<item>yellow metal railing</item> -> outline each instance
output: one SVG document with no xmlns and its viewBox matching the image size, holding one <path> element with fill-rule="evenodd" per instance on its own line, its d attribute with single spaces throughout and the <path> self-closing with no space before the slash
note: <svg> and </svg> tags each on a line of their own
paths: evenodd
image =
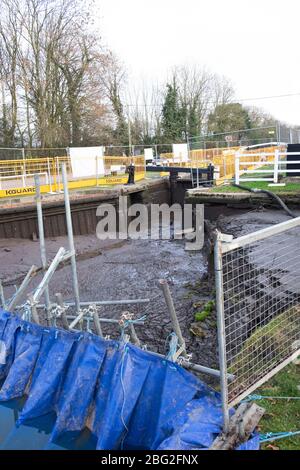
<svg viewBox="0 0 300 470">
<path fill-rule="evenodd" d="M 135 165 L 135 180 L 139 181 L 145 178 L 145 160 L 144 156 L 121 157 L 117 156 L 104 156 L 104 161 L 105 175 L 97 175 L 95 169 L 95 175 L 87 178 L 73 178 L 72 174 L 71 159 L 67 156 L 29 158 L 10 160 L 0 160 L 0 197 L 6 197 L 18 195 L 30 195 L 35 193 L 34 182 L 34 174 L 40 174 L 41 186 L 42 192 L 54 192 L 62 190 L 61 167 L 61 163 L 66 163 L 69 183 L 69 187 L 73 189 L 96 186 L 123 184 L 127 182 L 128 176 L 126 172 L 126 167 L 131 163 Z M 117 172 L 116 167 L 120 167 Z"/>
<path fill-rule="evenodd" d="M 165 153 L 160 155 L 160 158 L 163 163 L 168 166 L 173 166 L 192 167 L 194 168 L 206 166 L 212 164 L 216 169 L 219 174 L 219 180 L 230 179 L 234 176 L 235 170 L 235 156 L 238 151 L 241 155 L 240 160 L 241 164 L 247 161 L 247 155 L 251 153 L 251 161 L 257 161 L 258 164 L 264 164 L 269 161 L 273 161 L 275 150 L 279 148 L 276 146 L 271 146 L 273 147 L 257 148 L 246 150 L 240 147 L 203 149 L 191 150 L 189 153 L 189 157 L 188 161 L 178 158 L 175 159 L 173 153 Z M 253 168 L 246 164 L 245 166 L 245 170 Z M 253 156 L 253 154 L 257 154 L 257 157 Z M 262 161 L 262 155 L 264 156 Z"/>
</svg>

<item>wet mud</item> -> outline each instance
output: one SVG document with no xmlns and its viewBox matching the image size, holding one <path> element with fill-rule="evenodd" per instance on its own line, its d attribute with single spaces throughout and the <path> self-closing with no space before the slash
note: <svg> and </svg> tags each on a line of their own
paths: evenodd
<svg viewBox="0 0 300 470">
<path fill-rule="evenodd" d="M 201 311 L 207 302 L 214 297 L 214 286 L 212 273 L 208 273 L 208 253 L 207 244 L 201 252 L 187 252 L 184 248 L 184 241 L 172 240 L 135 240 L 99 241 L 94 235 L 74 237 L 77 254 L 77 264 L 81 301 L 87 301 L 150 298 L 149 304 L 100 307 L 102 317 L 119 319 L 123 311 L 129 311 L 134 314 L 134 318 L 146 317 L 144 325 L 136 325 L 136 332 L 143 346 L 150 350 L 165 354 L 168 350 L 168 335 L 173 331 L 163 295 L 158 280 L 163 278 L 168 280 L 188 352 L 192 354 L 192 361 L 211 367 L 217 367 L 217 357 L 216 318 L 214 310 L 202 321 L 195 323 L 195 314 Z M 40 266 L 39 243 L 27 240 L 0 240 L 0 276 L 3 282 L 5 294 L 7 298 L 14 294 L 14 284 L 18 285 L 32 264 Z M 240 236 L 289 219 L 286 215 L 279 211 L 263 211 L 239 212 L 233 210 L 232 214 L 220 215 L 215 223 L 222 232 Z M 60 292 L 65 300 L 73 301 L 71 269 L 69 264 L 58 268 L 50 284 L 50 294 L 53 301 L 55 292 Z M 48 259 L 52 259 L 60 246 L 68 247 L 66 236 L 46 241 Z M 118 325 L 103 325 L 103 333 L 117 339 L 121 332 Z M 42 277 L 40 272 L 32 282 L 28 291 L 33 290 Z M 249 321 L 253 321 L 253 313 L 257 306 L 250 302 Z M 263 267 L 256 266 L 258 275 Z"/>
</svg>

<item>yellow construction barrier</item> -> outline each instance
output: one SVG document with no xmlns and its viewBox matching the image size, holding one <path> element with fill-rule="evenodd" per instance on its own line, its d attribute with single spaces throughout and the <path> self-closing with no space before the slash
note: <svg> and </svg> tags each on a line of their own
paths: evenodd
<svg viewBox="0 0 300 470">
<path fill-rule="evenodd" d="M 42 193 L 53 193 L 62 191 L 61 164 L 66 162 L 67 171 L 69 180 L 68 185 L 69 189 L 79 189 L 102 186 L 127 184 L 128 176 L 124 169 L 131 163 L 135 165 L 135 181 L 142 181 L 145 177 L 145 160 L 144 156 L 125 157 L 104 157 L 104 161 L 105 175 L 86 179 L 76 179 L 72 177 L 71 162 L 69 156 L 64 157 L 38 158 L 30 158 L 14 160 L 4 160 L 0 161 L 0 198 L 9 197 L 29 196 L 35 194 L 34 175 L 40 174 L 41 190 Z M 121 171 L 118 167 L 122 167 Z"/>
<path fill-rule="evenodd" d="M 167 166 L 178 166 L 190 168 L 205 167 L 211 164 L 215 167 L 217 176 L 216 184 L 221 184 L 225 180 L 233 178 L 235 173 L 235 156 L 238 151 L 241 155 L 240 160 L 241 164 L 248 161 L 250 159 L 246 156 L 251 153 L 251 161 L 257 161 L 257 163 L 263 165 L 272 160 L 273 162 L 275 150 L 280 148 L 276 146 L 270 147 L 263 147 L 246 150 L 242 147 L 232 147 L 191 150 L 189 153 L 189 161 L 184 161 L 176 158 L 176 163 L 172 153 L 161 154 L 160 157 L 161 161 Z M 245 164 L 244 170 L 253 169 L 256 167 Z M 264 159 L 260 159 L 263 153 Z M 257 153 L 257 157 L 252 155 Z"/>
<path fill-rule="evenodd" d="M 69 180 L 69 189 L 76 189 L 110 185 L 121 185 L 127 182 L 128 176 L 125 172 L 125 167 L 131 163 L 135 165 L 135 181 L 142 181 L 145 177 L 145 156 L 128 157 L 124 156 L 104 156 L 104 162 L 105 176 L 83 179 L 72 178 L 71 160 L 68 156 L 56 157 L 29 158 L 10 160 L 0 160 L 0 198 L 35 194 L 34 181 L 34 174 L 40 174 L 41 188 L 42 193 L 51 193 L 61 191 L 62 185 L 60 167 L 62 163 L 66 163 Z M 244 169 L 249 170 L 273 161 L 276 149 L 283 150 L 279 146 L 247 149 L 241 147 L 231 147 L 193 150 L 189 151 L 189 160 L 185 162 L 183 158 L 174 157 L 172 153 L 161 154 L 160 158 L 163 166 L 179 166 L 187 168 L 207 167 L 210 163 L 215 167 L 216 179 L 216 184 L 221 184 L 226 180 L 233 178 L 235 173 L 235 156 L 238 151 L 240 155 L 240 165 L 243 169 L 243 160 L 245 164 Z M 257 162 L 257 164 L 248 165 L 248 154 L 251 154 L 251 162 Z"/>
</svg>

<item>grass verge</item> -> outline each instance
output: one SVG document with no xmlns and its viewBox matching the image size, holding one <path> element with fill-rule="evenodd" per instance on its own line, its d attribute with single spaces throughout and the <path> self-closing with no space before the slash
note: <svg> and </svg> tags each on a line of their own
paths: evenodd
<svg viewBox="0 0 300 470">
<path fill-rule="evenodd" d="M 251 189 L 257 188 L 258 189 L 263 189 L 268 190 L 275 193 L 289 193 L 291 192 L 296 193 L 300 193 L 300 183 L 286 183 L 285 186 L 269 186 L 269 182 L 263 182 L 246 182 L 245 183 L 241 182 L 241 185 L 248 187 Z M 240 189 L 231 184 L 229 185 L 214 186 L 209 192 L 218 193 L 243 192 L 247 192 Z"/>
<path fill-rule="evenodd" d="M 260 433 L 295 431 L 300 430 L 300 400 L 272 399 L 267 399 L 256 402 L 267 410 L 260 423 Z M 292 363 L 279 373 L 272 379 L 254 393 L 268 396 L 300 396 L 300 392 L 298 388 L 300 384 L 300 366 Z M 300 435 L 282 439 L 271 442 L 263 443 L 261 448 L 264 450 L 273 450 L 273 447 L 282 450 L 300 450 Z"/>
</svg>

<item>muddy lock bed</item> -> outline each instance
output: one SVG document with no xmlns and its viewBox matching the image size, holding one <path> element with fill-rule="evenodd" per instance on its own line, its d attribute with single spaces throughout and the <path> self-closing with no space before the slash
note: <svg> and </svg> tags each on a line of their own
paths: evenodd
<svg viewBox="0 0 300 470">
<path fill-rule="evenodd" d="M 217 367 L 217 343 L 216 316 L 214 311 L 203 321 L 195 323 L 194 317 L 196 312 L 201 310 L 207 301 L 214 297 L 214 276 L 207 276 L 208 256 L 206 247 L 200 252 L 185 252 L 183 241 L 159 241 L 147 240 L 113 241 L 100 242 L 94 235 L 76 237 L 77 266 L 81 301 L 134 299 L 139 298 L 151 298 L 148 304 L 101 307 L 101 317 L 119 319 L 123 311 L 130 311 L 137 318 L 147 315 L 144 325 L 136 325 L 136 331 L 141 342 L 148 350 L 166 354 L 167 348 L 166 340 L 172 329 L 164 298 L 159 285 L 159 279 L 163 278 L 168 280 L 178 317 L 187 346 L 188 353 L 192 353 L 192 361 L 210 367 Z M 244 342 L 257 322 L 261 324 L 263 312 L 259 301 L 263 296 L 268 303 L 268 307 L 272 310 L 279 301 L 284 303 L 285 299 L 275 299 L 273 295 L 273 283 L 280 283 L 280 273 L 270 275 L 268 267 L 253 263 L 251 253 L 243 261 L 243 269 L 248 264 L 247 272 L 252 273 L 241 279 L 240 291 L 235 293 L 242 296 L 245 289 L 249 294 L 244 300 L 242 313 L 237 312 L 231 322 L 238 321 L 241 327 Z M 39 243 L 26 240 L 12 240 L 0 240 L 0 275 L 4 285 L 6 297 L 12 296 L 15 284 L 19 285 L 32 264 L 40 265 Z M 217 223 L 222 232 L 240 236 L 286 220 L 286 216 L 279 211 L 251 212 L 234 211 L 231 216 L 219 216 Z M 55 292 L 61 292 L 65 301 L 73 301 L 71 271 L 70 264 L 58 268 L 50 284 L 50 294 L 53 301 Z M 52 259 L 60 246 L 67 246 L 66 237 L 57 237 L 46 241 L 48 259 Z M 104 334 L 116 340 L 120 335 L 120 329 L 115 325 L 102 324 Z M 227 309 L 234 308 L 233 298 L 225 298 Z M 31 291 L 41 279 L 40 273 L 30 284 Z"/>
<path fill-rule="evenodd" d="M 75 237 L 75 244 L 77 252 L 77 267 L 81 301 L 110 300 L 149 298 L 150 304 L 106 306 L 101 307 L 100 317 L 119 319 L 123 310 L 134 314 L 134 318 L 139 318 L 146 314 L 144 325 L 136 325 L 136 332 L 141 342 L 148 350 L 165 354 L 168 350 L 167 337 L 173 331 L 163 295 L 159 283 L 159 279 L 167 279 L 170 287 L 178 317 L 187 346 L 188 353 L 192 353 L 192 361 L 207 366 L 216 367 L 217 363 L 216 348 L 216 320 L 214 311 L 205 321 L 199 322 L 191 329 L 195 314 L 211 297 L 213 286 L 207 279 L 207 257 L 205 249 L 200 252 L 185 252 L 183 241 L 165 240 L 156 241 L 150 240 L 113 241 L 102 242 L 91 236 Z M 1 240 L 0 247 L 1 276 L 7 298 L 14 293 L 14 284 L 18 284 L 33 263 L 40 267 L 39 252 L 39 243 L 25 240 Z M 70 265 L 64 265 L 57 270 L 50 284 L 50 296 L 53 302 L 55 293 L 60 292 L 65 301 L 73 301 L 71 270 Z M 59 246 L 67 246 L 67 241 L 63 236 L 46 242 L 48 258 L 52 259 Z M 113 339 L 121 337 L 118 325 L 102 324 L 103 333 Z M 29 291 L 33 289 L 41 279 L 41 273 L 31 283 Z M 47 323 L 44 313 L 41 322 Z M 67 314 L 72 314 L 71 308 Z"/>
</svg>

